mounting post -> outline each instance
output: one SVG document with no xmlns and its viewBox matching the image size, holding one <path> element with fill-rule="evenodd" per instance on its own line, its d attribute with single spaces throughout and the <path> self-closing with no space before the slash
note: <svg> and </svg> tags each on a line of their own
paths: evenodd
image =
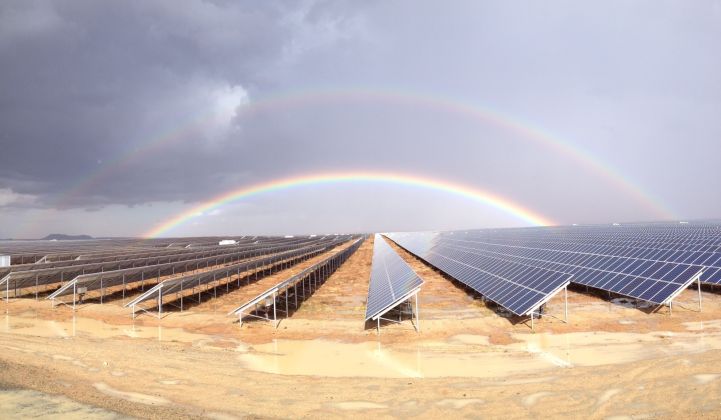
<svg viewBox="0 0 721 420">
<path fill-rule="evenodd" d="M 532 310 L 531 315 L 531 327 L 533 331 L 534 329 L 534 313 Z"/>
<path fill-rule="evenodd" d="M 568 323 L 568 299 L 567 290 L 568 286 L 567 285 L 564 289 L 564 317 L 565 323 Z"/>
<path fill-rule="evenodd" d="M 275 327 L 277 328 L 278 327 L 277 316 L 276 308 L 277 304 L 277 292 L 274 292 L 273 295 L 273 310 Z"/>
<path fill-rule="evenodd" d="M 415 310 L 416 316 L 416 320 L 417 332 L 420 332 L 419 317 L 419 311 L 418 298 L 418 294 L 417 292 L 415 296 L 415 300 L 416 312 Z"/>
</svg>

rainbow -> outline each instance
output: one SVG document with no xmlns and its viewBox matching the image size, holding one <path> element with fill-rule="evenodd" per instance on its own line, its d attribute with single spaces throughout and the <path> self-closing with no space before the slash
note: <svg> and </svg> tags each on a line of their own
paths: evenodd
<svg viewBox="0 0 721 420">
<path fill-rule="evenodd" d="M 333 104 L 345 101 L 376 103 L 387 103 L 412 107 L 423 107 L 463 116 L 469 119 L 496 126 L 508 131 L 518 134 L 520 138 L 566 158 L 607 182 L 642 206 L 656 218 L 665 219 L 675 219 L 674 213 L 658 200 L 636 184 L 627 176 L 620 173 L 616 168 L 572 144 L 564 141 L 534 125 L 486 107 L 456 99 L 449 99 L 410 92 L 404 92 L 389 90 L 359 89 L 343 89 L 339 90 L 324 90 L 298 91 L 265 98 L 251 103 L 239 110 L 241 115 L 247 115 L 276 112 L 285 108 L 295 108 L 312 104 Z"/>
<path fill-rule="evenodd" d="M 182 126 L 171 129 L 140 147 L 129 150 L 112 160 L 102 163 L 97 170 L 72 187 L 63 194 L 58 203 L 60 207 L 68 206 L 75 199 L 82 196 L 85 192 L 90 191 L 94 187 L 100 185 L 105 181 L 127 170 L 134 164 L 146 158 L 163 152 L 168 147 L 196 135 L 201 135 L 203 131 L 212 127 L 223 117 L 231 118 L 233 116 L 212 112 L 199 115 Z"/>
<path fill-rule="evenodd" d="M 566 158 L 610 184 L 640 205 L 655 218 L 664 219 L 674 219 L 674 214 L 656 199 L 610 165 L 569 143 L 563 141 L 530 124 L 487 108 L 457 100 L 453 100 L 407 92 L 361 88 L 351 89 L 299 91 L 260 99 L 239 107 L 236 112 L 239 117 L 262 113 L 275 112 L 283 109 L 318 104 L 335 104 L 341 102 L 356 102 L 387 103 L 405 106 L 425 107 L 462 116 L 486 124 L 492 124 L 519 135 L 520 138 L 540 146 Z M 166 132 L 148 142 L 142 147 L 132 150 L 109 162 L 64 194 L 61 203 L 69 203 L 106 179 L 125 170 L 132 164 L 202 131 L 206 127 L 228 116 L 213 114 L 205 114 L 181 126 Z"/>
<path fill-rule="evenodd" d="M 458 195 L 487 205 L 513 216 L 527 224 L 542 226 L 555 224 L 553 221 L 535 212 L 496 194 L 464 185 L 412 175 L 378 172 L 342 172 L 338 173 L 324 173 L 289 177 L 237 188 L 208 200 L 185 211 L 152 228 L 143 235 L 146 238 L 155 238 L 192 219 L 231 202 L 266 193 L 300 187 L 339 183 L 362 183 L 373 182 L 425 188 Z"/>
</svg>

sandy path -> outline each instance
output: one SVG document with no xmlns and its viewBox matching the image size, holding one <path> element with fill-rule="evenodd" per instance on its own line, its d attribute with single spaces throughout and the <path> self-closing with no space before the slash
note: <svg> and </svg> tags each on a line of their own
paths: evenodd
<svg viewBox="0 0 721 420">
<path fill-rule="evenodd" d="M 446 319 L 452 317 L 458 319 L 485 316 L 496 316 L 480 300 L 474 299 L 473 294 L 462 287 L 460 283 L 454 282 L 400 247 L 390 240 L 386 239 L 389 244 L 404 260 L 425 282 L 419 295 L 424 319 Z"/>
<path fill-rule="evenodd" d="M 371 236 L 361 246 L 325 283 L 309 300 L 302 305 L 296 315 L 300 318 L 313 319 L 322 319 L 353 320 L 357 322 L 362 322 L 364 316 L 367 297 L 373 247 L 373 237 Z"/>
<path fill-rule="evenodd" d="M 222 295 L 217 298 L 198 306 L 197 310 L 211 309 L 218 312 L 227 313 L 242 304 L 254 298 L 261 293 L 273 286 L 287 279 L 309 267 L 351 246 L 351 243 L 345 243 L 340 246 L 292 266 L 286 269 L 245 285 L 241 283 L 241 287 Z M 310 288 L 306 286 L 306 294 L 310 294 Z M 324 285 L 317 289 L 319 290 L 323 289 Z"/>
</svg>

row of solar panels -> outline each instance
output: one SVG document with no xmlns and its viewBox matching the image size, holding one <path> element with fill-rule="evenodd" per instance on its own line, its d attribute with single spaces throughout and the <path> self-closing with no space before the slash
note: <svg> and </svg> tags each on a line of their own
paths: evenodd
<svg viewBox="0 0 721 420">
<path fill-rule="evenodd" d="M 242 248 L 243 250 L 260 249 L 277 244 L 286 244 L 301 241 L 309 241 L 310 239 L 281 239 L 252 243 L 248 243 L 231 246 L 219 246 L 196 248 L 185 248 L 173 250 L 165 250 L 136 254 L 127 254 L 85 259 L 22 265 L 0 268 L 0 280 L 8 274 L 13 273 L 11 277 L 15 279 L 40 277 L 41 279 L 50 278 L 46 280 L 41 280 L 40 284 L 44 284 L 54 278 L 63 281 L 78 275 L 129 268 L 202 258 L 233 253 Z"/>
<path fill-rule="evenodd" d="M 217 248 L 218 242 L 212 244 L 199 246 L 169 247 L 132 247 L 117 249 L 110 251 L 103 251 L 97 250 L 79 255 L 72 259 L 52 259 L 44 261 L 41 263 L 35 263 L 11 266 L 14 271 L 22 267 L 31 267 L 36 266 L 36 268 L 59 266 L 86 262 L 112 261 L 133 258 L 168 255 L 176 253 L 191 252 L 198 252 L 199 250 Z M 249 239 L 240 239 L 235 241 L 238 244 L 250 244 L 257 241 Z"/>
<path fill-rule="evenodd" d="M 230 267 L 241 267 L 262 266 L 263 261 L 292 253 L 299 248 L 314 246 L 320 246 L 320 242 L 314 243 L 305 242 L 264 248 L 260 250 L 242 251 L 220 257 L 214 257 L 199 259 L 189 263 L 172 263 L 91 274 L 79 276 L 64 285 L 47 298 L 56 299 L 63 296 L 74 294 L 79 287 L 86 292 L 136 283 L 155 278 L 159 279 L 165 276 L 182 274 L 196 271 L 200 268 L 216 267 L 221 266 L 220 268 L 205 270 L 201 273 L 187 275 L 180 278 L 202 277 L 226 270 Z M 164 281 L 173 281 L 178 279 L 172 279 Z"/>
<path fill-rule="evenodd" d="M 316 238 L 311 239 L 287 239 L 283 241 L 266 244 L 255 244 L 243 246 L 220 248 L 214 250 L 190 253 L 184 253 L 170 257 L 162 258 L 159 265 L 157 259 L 153 257 L 123 261 L 116 261 L 24 271 L 12 272 L 0 279 L 0 288 L 12 290 L 41 286 L 51 286 L 57 283 L 63 283 L 80 277 L 88 281 L 95 278 L 103 278 L 110 282 L 114 278 L 119 281 L 130 281 L 188 271 L 215 264 L 239 260 L 281 251 L 297 245 L 316 243 L 322 239 Z"/>
<path fill-rule="evenodd" d="M 546 241 L 528 241 L 522 242 L 501 242 L 505 247 L 514 247 L 518 249 L 535 250 L 549 250 L 570 255 L 577 254 L 593 255 L 607 257 L 621 257 L 654 262 L 671 262 L 704 267 L 704 272 L 701 280 L 706 283 L 713 284 L 721 284 L 721 253 L 711 252 L 686 251 L 677 249 L 616 246 L 588 244 L 568 244 Z M 480 238 L 479 240 L 488 244 L 498 244 L 500 241 L 494 239 Z"/>
<path fill-rule="evenodd" d="M 705 239 L 694 239 L 680 240 L 675 237 L 650 237 L 642 235 L 636 235 L 626 238 L 616 236 L 612 237 L 601 237 L 590 234 L 580 235 L 569 235 L 555 234 L 553 235 L 545 235 L 543 239 L 569 243 L 587 243 L 588 240 L 593 240 L 596 245 L 624 246 L 633 247 L 632 246 L 666 248 L 692 251 L 709 252 L 717 252 L 721 249 L 719 245 L 714 245 L 713 242 Z M 503 237 L 509 239 L 510 236 L 519 241 L 536 239 L 539 233 L 535 230 L 530 232 L 525 232 L 521 235 L 504 234 Z"/>
<path fill-rule="evenodd" d="M 283 281 L 277 283 L 231 311 L 228 315 L 238 316 L 241 321 L 244 315 L 258 310 L 267 306 L 266 302 L 269 298 L 273 298 L 271 305 L 276 305 L 278 298 L 282 295 L 288 297 L 293 289 L 293 295 L 297 299 L 297 289 L 299 284 L 307 280 L 314 280 L 318 286 L 321 284 L 350 257 L 351 257 L 364 241 L 366 237 L 361 237 L 354 240 L 351 245 L 329 256 Z M 287 305 L 284 313 L 288 313 Z M 286 306 L 289 301 L 286 298 Z M 297 307 L 297 303 L 293 304 Z"/>
<path fill-rule="evenodd" d="M 291 249 L 283 252 L 276 253 L 272 255 L 241 262 L 201 273 L 165 280 L 126 304 L 125 307 L 134 307 L 144 302 L 165 296 L 176 294 L 196 288 L 205 284 L 209 284 L 219 279 L 229 282 L 233 274 L 237 276 L 244 272 L 256 270 L 283 262 L 287 262 L 291 265 L 301 261 L 323 253 L 347 241 L 351 237 L 345 236 L 331 238 L 312 245 L 295 246 Z"/>
<path fill-rule="evenodd" d="M 534 238 L 541 234 L 548 239 L 568 241 L 586 241 L 591 238 L 597 244 L 608 244 L 631 245 L 635 243 L 645 246 L 656 243 L 671 244 L 680 247 L 685 247 L 689 250 L 705 251 L 716 250 L 721 246 L 721 225 L 717 224 L 712 228 L 699 228 L 692 224 L 687 225 L 665 224 L 658 223 L 645 226 L 640 225 L 628 226 L 569 226 L 534 228 L 496 229 L 485 229 L 484 234 L 489 235 L 499 234 L 505 237 L 512 237 L 518 239 Z M 711 247 L 714 249 L 705 249 L 701 247 Z M 702 249 L 692 249 L 698 247 Z"/>
<path fill-rule="evenodd" d="M 715 246 L 703 246 L 703 249 L 678 243 L 675 237 L 651 240 L 641 235 L 635 235 L 633 244 L 626 244 L 615 239 L 601 241 L 592 235 L 573 239 L 559 235 L 555 232 L 558 228 L 527 229 L 522 235 L 515 231 L 500 233 L 487 231 L 459 232 L 454 232 L 457 238 L 463 235 L 471 235 L 475 240 L 494 245 L 501 245 L 529 250 L 550 250 L 572 254 L 588 254 L 609 257 L 624 257 L 647 261 L 682 264 L 703 267 L 701 282 L 709 284 L 721 284 L 721 251 L 717 250 Z M 609 231 L 616 232 L 616 238 L 626 234 L 615 227 Z"/>
<path fill-rule="evenodd" d="M 227 245 L 219 245 L 216 241 L 213 245 L 208 245 L 189 247 L 153 247 L 149 248 L 139 247 L 118 248 L 111 251 L 103 251 L 102 248 L 81 255 L 71 254 L 75 257 L 71 259 L 65 258 L 58 258 L 51 260 L 46 260 L 24 264 L 14 264 L 8 267 L 1 268 L 3 273 L 10 271 L 24 271 L 49 268 L 64 267 L 100 262 L 108 262 L 150 257 L 170 255 L 186 253 L 198 252 L 220 248 L 228 248 Z M 286 238 L 274 238 L 252 239 L 249 238 L 236 241 L 236 246 L 258 243 L 267 243 L 286 240 Z"/>
<path fill-rule="evenodd" d="M 694 281 L 705 278 L 710 282 L 718 282 L 718 254 L 692 251 L 596 244 L 595 237 L 603 237 L 604 241 L 625 236 L 626 232 L 614 226 L 605 228 L 582 229 L 582 234 L 574 236 L 572 245 L 562 231 L 572 231 L 576 228 L 500 229 L 429 233 L 396 233 L 387 235 L 400 246 L 517 315 L 529 315 L 571 282 L 635 298 L 661 305 L 669 303 Z M 672 236 L 666 244 L 670 244 L 675 240 Z M 704 262 L 704 266 L 698 265 L 699 260 Z M 704 270 L 709 274 L 702 278 Z"/>
<path fill-rule="evenodd" d="M 570 283 L 571 274 L 531 266 L 527 264 L 493 256 L 480 254 L 473 251 L 452 246 L 441 240 L 437 234 L 416 233 L 418 234 L 389 234 L 388 236 L 400 246 L 442 271 L 517 315 L 528 315 Z"/>
<path fill-rule="evenodd" d="M 136 252 L 150 252 L 165 249 L 177 249 L 218 245 L 219 240 L 229 238 L 200 237 L 196 238 L 144 239 L 127 238 L 123 239 L 101 239 L 70 241 L 0 241 L 0 255 L 10 255 L 12 265 L 67 261 L 88 258 L 93 258 L 118 254 L 126 254 Z M 231 237 L 230 239 L 248 243 L 254 241 L 258 237 Z"/>
<path fill-rule="evenodd" d="M 412 269 L 390 246 L 380 235 L 375 234 L 372 263 L 365 317 L 365 321 L 377 320 L 386 313 L 408 299 L 419 291 L 424 282 Z"/>
<path fill-rule="evenodd" d="M 50 261 L 66 261 L 81 258 L 85 256 L 137 251 L 148 251 L 166 248 L 173 245 L 169 242 L 165 241 L 126 239 L 110 239 L 105 240 L 59 241 L 34 241 L 26 242 L 6 241 L 0 242 L 0 254 L 11 256 L 11 265 L 39 263 Z"/>
</svg>

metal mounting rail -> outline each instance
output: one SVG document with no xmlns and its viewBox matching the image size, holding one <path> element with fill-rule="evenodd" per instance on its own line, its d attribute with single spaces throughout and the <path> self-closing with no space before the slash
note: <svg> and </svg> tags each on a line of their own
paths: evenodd
<svg viewBox="0 0 721 420">
<path fill-rule="evenodd" d="M 244 317 L 250 317 L 270 321 L 277 327 L 279 322 L 277 317 L 278 305 L 278 300 L 281 296 L 285 296 L 285 310 L 280 309 L 288 317 L 290 313 L 290 296 L 293 296 L 293 305 L 296 310 L 299 306 L 298 297 L 302 292 L 301 302 L 319 288 L 325 281 L 334 272 L 358 249 L 365 239 L 365 237 L 358 239 L 350 246 L 320 261 L 292 276 L 272 286 L 228 313 L 229 316 L 238 316 L 240 327 Z M 268 309 L 273 306 L 273 319 L 268 318 Z M 267 316 L 263 317 L 254 314 L 263 309 Z M 306 296 L 306 281 L 308 285 L 308 290 L 311 294 Z"/>
</svg>

